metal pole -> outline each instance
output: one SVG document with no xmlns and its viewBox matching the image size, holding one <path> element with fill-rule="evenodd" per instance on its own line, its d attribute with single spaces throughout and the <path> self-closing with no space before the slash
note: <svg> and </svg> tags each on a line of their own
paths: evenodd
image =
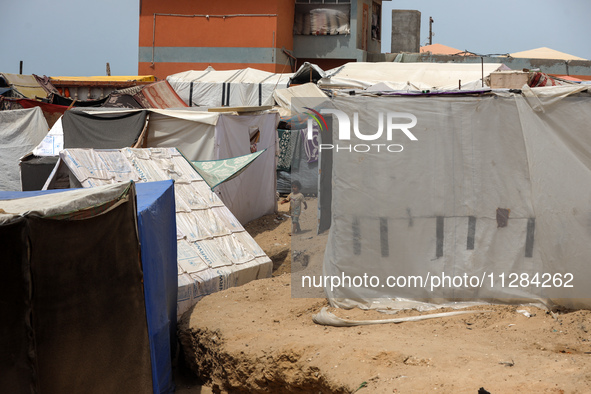
<svg viewBox="0 0 591 394">
<path fill-rule="evenodd" d="M 432 25 L 434 21 L 432 17 L 430 17 L 429 20 L 429 45 L 432 45 Z"/>
<path fill-rule="evenodd" d="M 21 59 L 19 69 L 19 74 L 22 74 L 23 72 L 23 62 Z"/>
<path fill-rule="evenodd" d="M 483 62 L 483 58 L 481 55 L 481 85 L 483 88 L 484 84 L 484 69 Z"/>
</svg>

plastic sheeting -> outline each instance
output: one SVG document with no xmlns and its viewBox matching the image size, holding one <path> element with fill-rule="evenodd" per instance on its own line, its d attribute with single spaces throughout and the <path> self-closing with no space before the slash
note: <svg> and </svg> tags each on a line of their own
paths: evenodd
<svg viewBox="0 0 591 394">
<path fill-rule="evenodd" d="M 136 183 L 137 197 L 137 213 L 138 227 L 141 249 L 146 311 L 151 355 L 153 388 L 155 394 L 174 393 L 174 386 L 172 372 L 172 360 L 176 353 L 177 287 L 177 263 L 175 201 L 173 180 L 156 182 L 142 183 Z"/>
<path fill-rule="evenodd" d="M 277 206 L 276 193 L 276 163 L 277 127 L 280 116 L 276 113 L 268 113 L 259 115 L 245 115 L 239 116 L 221 115 L 216 128 L 216 140 L 217 158 L 224 159 L 236 157 L 251 153 L 253 149 L 257 151 L 266 150 L 238 177 L 219 185 L 216 189 L 224 203 L 238 219 L 241 223 L 245 223 L 265 215 L 275 212 Z M 260 139 L 255 148 L 251 147 L 250 138 L 256 132 L 260 133 Z"/>
<path fill-rule="evenodd" d="M 388 62 L 375 63 L 353 62 L 326 72 L 327 77 L 320 80 L 318 84 L 319 88 L 364 89 L 380 82 L 388 82 L 397 87 L 410 84 L 422 90 L 439 89 L 457 89 L 460 83 L 462 85 L 485 78 L 492 72 L 507 68 L 503 65 L 496 63 L 473 64 L 463 63 L 410 63 Z"/>
<path fill-rule="evenodd" d="M 147 143 L 149 147 L 176 147 L 190 160 L 213 160 L 218 159 L 215 153 L 215 142 L 216 126 L 220 115 L 216 113 L 200 112 L 177 110 L 178 111 L 164 110 L 151 113 L 148 125 Z"/>
<path fill-rule="evenodd" d="M 145 108 L 157 108 L 161 109 L 170 108 L 177 108 L 188 107 L 177 94 L 166 80 L 162 80 L 143 87 L 141 89 L 134 97 Z"/>
<path fill-rule="evenodd" d="M 40 107 L 42 110 L 47 122 L 49 127 L 52 127 L 59 118 L 64 114 L 68 107 L 59 105 L 51 104 L 35 100 L 27 99 L 20 99 L 16 100 L 11 100 L 13 109 L 19 106 L 22 108 L 29 108 Z"/>
<path fill-rule="evenodd" d="M 224 182 L 233 179 L 239 175 L 257 158 L 266 150 L 262 150 L 247 155 L 234 158 L 217 160 L 203 161 L 193 161 L 191 162 L 193 166 L 199 174 L 212 189 Z"/>
<path fill-rule="evenodd" d="M 20 158 L 33 150 L 44 138 L 49 128 L 40 107 L 28 109 L 0 111 L 0 190 L 11 191 L 21 191 L 21 185 L 19 163 Z"/>
<path fill-rule="evenodd" d="M 146 143 L 148 147 L 177 147 L 189 161 L 197 161 L 227 159 L 251 153 L 250 135 L 257 130 L 260 132 L 260 140 L 257 144 L 256 150 L 266 150 L 256 162 L 236 178 L 220 189 L 224 202 L 239 220 L 244 223 L 274 211 L 276 206 L 274 182 L 275 178 L 276 130 L 279 119 L 277 112 L 265 112 L 258 115 L 238 115 L 231 113 L 204 112 L 191 110 L 150 109 L 148 125 Z M 63 131 L 59 120 L 34 152 L 38 156 L 57 154 L 63 147 Z M 137 110 L 94 110 L 84 110 L 96 117 L 106 117 L 109 112 L 120 117 L 131 114 L 139 114 Z M 89 143 L 91 147 L 98 146 L 101 140 Z M 251 186 L 260 182 L 264 183 L 262 188 Z M 243 201 L 247 195 L 249 200 Z"/>
<path fill-rule="evenodd" d="M 65 148 L 91 148 L 114 149 L 133 146 L 138 140 L 140 135 L 146 124 L 147 111 L 143 111 L 111 113 L 88 113 L 80 111 L 68 111 L 63 115 L 62 122 Z"/>
<path fill-rule="evenodd" d="M 303 107 L 292 108 L 292 99 L 296 97 L 301 98 L 310 98 L 312 97 L 322 99 L 327 99 L 327 95 L 313 83 L 307 83 L 305 84 L 291 87 L 284 89 L 278 89 L 274 91 L 273 96 L 278 105 L 287 111 L 294 111 L 294 113 L 303 113 L 307 111 Z"/>
<path fill-rule="evenodd" d="M 47 94 L 46 90 L 40 85 L 35 76 L 31 75 L 16 74 L 6 73 L 0 73 L 0 76 L 3 77 L 10 86 L 26 97 L 31 99 L 42 98 L 46 98 Z"/>
<path fill-rule="evenodd" d="M 2 328 L 2 348 L 11 351 L 1 361 L 0 387 L 6 392 L 17 393 L 44 392 L 50 393 L 73 392 L 97 393 L 114 392 L 152 393 L 150 351 L 144 299 L 136 217 L 135 188 L 128 183 L 87 190 L 79 190 L 1 201 L 0 206 L 5 213 L 0 214 L 0 231 L 3 243 L 3 260 L 2 293 L 3 311 L 9 318 L 0 320 Z M 20 292 L 4 290 L 14 288 L 21 284 Z"/>
<path fill-rule="evenodd" d="M 396 299 L 410 299 L 438 303 L 444 300 L 463 301 L 538 302 L 576 308 L 590 308 L 588 279 L 591 275 L 591 228 L 589 224 L 591 193 L 591 144 L 588 133 L 591 116 L 591 96 L 587 94 L 566 96 L 565 87 L 531 89 L 529 95 L 462 97 L 337 98 L 334 105 L 348 114 L 359 113 L 359 130 L 376 133 L 378 114 L 390 111 L 416 115 L 417 124 L 410 130 L 417 140 L 412 142 L 399 130 L 394 130 L 391 141 L 371 141 L 403 145 L 403 151 L 396 153 L 372 150 L 366 153 L 342 151 L 333 153 L 332 201 L 332 222 L 324 263 L 324 275 L 332 277 L 374 275 L 380 278 L 382 286 L 325 287 L 332 305 L 343 307 L 384 308 L 395 304 Z M 478 278 L 479 286 L 430 287 L 429 277 L 464 276 Z M 387 276 L 418 276 L 428 285 L 385 286 Z M 334 144 L 368 144 L 353 134 L 350 141 L 342 141 L 333 132 Z"/>
<path fill-rule="evenodd" d="M 48 187 L 63 174 L 73 177 L 82 187 L 94 187 L 106 184 L 130 181 L 145 182 L 168 180 L 175 180 L 176 230 L 170 231 L 177 243 L 178 288 L 177 307 L 178 317 L 186 311 L 201 298 L 210 293 L 231 287 L 241 285 L 255 279 L 270 277 L 272 270 L 272 262 L 244 229 L 237 219 L 209 187 L 183 155 L 176 148 L 162 148 L 136 149 L 127 148 L 120 150 L 102 150 L 80 149 L 65 150 L 60 153 L 61 165 L 48 183 Z"/>
<path fill-rule="evenodd" d="M 61 116 L 54 124 L 49 131 L 44 137 L 42 141 L 33 149 L 32 153 L 36 156 L 57 156 L 64 147 L 63 145 L 64 141 L 63 133 L 62 120 Z"/>
<path fill-rule="evenodd" d="M 150 348 L 152 371 L 153 393 L 171 393 L 175 391 L 172 376 L 172 358 L 175 353 L 176 339 L 176 305 L 177 283 L 176 250 L 176 231 L 174 206 L 174 192 L 172 180 L 159 182 L 139 183 L 135 185 L 137 193 L 137 210 L 138 228 L 141 248 L 144 291 Z M 0 192 L 0 200 L 17 199 L 54 194 L 51 199 L 56 204 L 60 196 L 67 197 L 63 202 L 65 207 L 75 197 L 70 193 L 63 194 L 63 190 L 48 190 L 27 193 L 17 192 Z M 88 194 L 89 190 L 78 190 L 76 194 Z M 106 196 L 113 199 L 119 193 L 114 189 L 116 194 Z M 94 189 L 95 193 L 100 192 L 100 188 Z"/>
<path fill-rule="evenodd" d="M 217 71 L 210 67 L 203 71 L 188 71 L 167 76 L 167 80 L 177 93 L 189 107 L 195 106 L 206 107 L 218 107 L 227 106 L 231 107 L 248 106 L 265 106 L 274 104 L 273 93 L 275 89 L 288 88 L 291 74 L 278 74 L 249 68 L 237 70 Z"/>
</svg>

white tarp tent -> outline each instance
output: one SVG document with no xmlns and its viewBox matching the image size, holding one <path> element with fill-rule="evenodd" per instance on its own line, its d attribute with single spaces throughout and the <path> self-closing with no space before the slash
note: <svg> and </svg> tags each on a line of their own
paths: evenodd
<svg viewBox="0 0 591 394">
<path fill-rule="evenodd" d="M 392 141 L 377 140 L 372 143 L 399 144 L 404 149 L 396 153 L 373 149 L 366 153 L 344 150 L 333 152 L 332 203 L 332 222 L 324 263 L 324 275 L 330 279 L 325 291 L 333 305 L 341 307 L 385 308 L 396 305 L 397 300 L 408 299 L 437 303 L 452 301 L 538 302 L 576 308 L 591 308 L 588 283 L 591 276 L 591 227 L 590 223 L 591 179 L 591 141 L 588 134 L 591 121 L 591 95 L 582 87 L 530 88 L 525 94 L 485 95 L 481 96 L 361 97 L 335 98 L 335 107 L 350 115 L 358 112 L 359 130 L 368 135 L 378 129 L 378 113 L 395 112 L 416 115 L 416 125 L 408 130 L 418 139 L 410 141 L 401 130 L 393 130 Z M 332 286 L 330 280 L 344 277 L 361 278 L 365 275 L 379 277 L 379 285 Z M 334 144 L 359 146 L 370 143 L 351 134 L 351 140 L 339 140 L 336 127 L 333 131 Z M 456 281 L 443 287 L 438 279 L 462 277 L 470 279 Z M 406 283 L 394 281 L 386 282 L 387 277 L 405 277 Z"/>
<path fill-rule="evenodd" d="M 402 89 L 408 85 L 416 86 L 420 90 L 442 90 L 457 89 L 460 85 L 464 86 L 487 77 L 492 72 L 507 69 L 503 64 L 495 63 L 474 64 L 464 63 L 415 63 L 385 62 L 375 63 L 353 62 L 326 72 L 327 76 L 318 82 L 319 88 L 348 89 L 364 89 L 381 82 L 388 82 L 394 87 Z"/>
<path fill-rule="evenodd" d="M 235 70 L 217 71 L 210 67 L 202 71 L 187 71 L 168 76 L 167 80 L 176 92 L 185 102 L 190 107 L 196 106 L 203 107 L 218 107 L 227 106 L 231 107 L 248 106 L 261 106 L 274 105 L 273 90 L 289 87 L 291 73 L 282 74 L 263 71 L 250 68 Z"/>
<path fill-rule="evenodd" d="M 151 109 L 149 116 L 145 147 L 174 147 L 179 149 L 188 160 L 197 161 L 225 159 L 239 156 L 266 149 L 246 170 L 237 177 L 220 185 L 215 189 L 226 205 L 239 220 L 244 223 L 275 211 L 276 207 L 276 170 L 275 158 L 277 146 L 277 125 L 279 121 L 279 114 L 272 111 L 255 114 L 241 115 L 229 112 L 225 113 L 175 109 L 159 110 Z M 34 151 L 39 155 L 56 155 L 63 146 L 63 132 L 59 120 L 47 135 L 46 140 Z M 111 111 L 88 109 L 84 111 L 106 113 Z M 255 143 L 250 140 L 258 133 L 259 140 Z M 137 110 L 119 110 L 118 113 L 133 112 Z"/>
<path fill-rule="evenodd" d="M 241 285 L 253 280 L 272 276 L 272 262 L 234 216 L 176 148 L 158 148 L 138 149 L 126 148 L 119 150 L 68 149 L 60 152 L 60 160 L 47 184 L 50 190 L 55 182 L 65 176 L 70 177 L 70 183 L 78 187 L 94 187 L 107 184 L 132 181 L 145 182 L 174 179 L 176 213 L 178 266 L 178 291 L 177 314 L 181 315 L 205 295 L 228 288 Z"/>
<path fill-rule="evenodd" d="M 239 220 L 244 223 L 275 211 L 276 207 L 276 167 L 275 160 L 277 140 L 276 128 L 279 121 L 279 114 L 275 112 L 267 112 L 255 115 L 237 115 L 233 113 L 216 113 L 175 110 L 160 110 L 152 113 L 148 124 L 147 147 L 176 147 L 191 161 L 226 159 L 252 153 L 251 139 L 258 131 L 259 139 L 253 148 L 257 151 L 268 149 L 239 176 L 218 186 L 216 190 L 226 205 Z"/>
<path fill-rule="evenodd" d="M 20 175 L 19 162 L 21 157 L 30 152 L 41 142 L 46 135 L 49 128 L 40 106 L 29 109 L 24 109 L 0 111 L 0 190 L 9 191 L 22 191 Z"/>
</svg>

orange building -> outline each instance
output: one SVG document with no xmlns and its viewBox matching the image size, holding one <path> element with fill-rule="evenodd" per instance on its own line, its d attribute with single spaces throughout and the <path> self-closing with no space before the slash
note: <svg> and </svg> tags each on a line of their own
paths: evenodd
<svg viewBox="0 0 591 394">
<path fill-rule="evenodd" d="M 233 0 L 212 1 L 174 0 L 164 2 L 160 0 L 140 0 L 139 48 L 139 74 L 147 73 L 162 79 L 171 74 L 189 70 L 202 70 L 210 66 L 218 70 L 223 70 L 250 67 L 272 72 L 291 72 L 288 56 L 281 49 L 293 49 L 293 27 L 294 11 L 293 0 L 259 0 L 255 1 Z"/>
<path fill-rule="evenodd" d="M 239 69 L 249 67 L 272 72 L 291 72 L 305 61 L 311 61 L 326 69 L 352 61 L 369 61 L 382 60 L 374 56 L 380 54 L 381 36 L 381 0 L 219 0 L 215 1 L 175 0 L 164 2 L 160 0 L 140 0 L 139 49 L 138 75 L 154 75 L 159 79 L 186 70 L 203 70 L 210 66 L 217 70 Z"/>
</svg>

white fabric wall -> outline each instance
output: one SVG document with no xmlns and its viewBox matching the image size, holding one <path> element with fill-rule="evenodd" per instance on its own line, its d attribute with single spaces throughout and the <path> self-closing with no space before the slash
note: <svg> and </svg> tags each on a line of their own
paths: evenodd
<svg viewBox="0 0 591 394">
<path fill-rule="evenodd" d="M 47 122 L 40 107 L 35 108 L 14 110 L 0 111 L 0 190 L 9 191 L 22 191 L 21 184 L 19 162 L 20 158 L 29 153 L 41 142 L 47 134 L 49 129 Z"/>
<path fill-rule="evenodd" d="M 379 82 L 389 82 L 395 85 L 410 83 L 422 89 L 457 89 L 460 80 L 463 86 L 469 82 L 480 80 L 494 71 L 504 68 L 503 64 L 493 63 L 476 64 L 462 63 L 411 63 L 389 62 L 374 63 L 353 62 L 326 72 L 327 76 L 318 82 L 318 86 L 322 88 L 338 88 L 365 89 Z"/>
<path fill-rule="evenodd" d="M 240 156 L 251 153 L 250 148 L 250 132 L 255 128 L 259 128 L 261 134 L 259 143 L 257 145 L 257 151 L 267 149 L 267 151 L 257 158 L 241 175 L 234 179 L 224 183 L 216 188 L 224 203 L 242 224 L 275 211 L 276 207 L 276 165 L 277 125 L 279 121 L 279 116 L 276 112 L 259 115 L 244 115 L 240 116 L 226 115 L 221 115 L 216 128 L 216 155 L 218 159 L 222 159 Z"/>
<path fill-rule="evenodd" d="M 276 131 L 280 116 L 276 113 L 265 113 L 258 115 L 242 115 L 174 110 L 160 110 L 150 114 L 148 130 L 148 147 L 176 147 L 191 161 L 215 160 L 235 157 L 251 153 L 249 133 L 252 128 L 259 128 L 261 135 L 257 150 L 268 149 L 259 157 L 241 174 L 236 178 L 223 184 L 216 188 L 225 204 L 242 224 L 275 211 L 276 205 Z"/>
<path fill-rule="evenodd" d="M 148 126 L 148 133 L 147 135 L 149 147 L 175 147 L 181 151 L 189 160 L 213 160 L 217 158 L 214 151 L 215 131 L 215 126 L 218 120 L 219 114 L 215 113 L 168 110 L 150 112 Z"/>
<path fill-rule="evenodd" d="M 325 289 L 333 304 L 342 307 L 385 307 L 402 298 L 438 303 L 444 300 L 463 301 L 482 300 L 508 302 L 538 301 L 570 307 L 591 307 L 587 281 L 591 276 L 591 142 L 588 136 L 591 122 L 591 96 L 558 99 L 528 98 L 517 96 L 448 97 L 340 98 L 334 100 L 336 107 L 350 114 L 359 111 L 360 129 L 369 134 L 377 129 L 377 113 L 391 111 L 412 113 L 417 117 L 417 125 L 411 130 L 418 140 L 411 141 L 398 131 L 392 141 L 373 141 L 369 143 L 396 143 L 405 146 L 401 153 L 359 153 L 339 152 L 334 154 L 332 220 L 324 264 L 324 275 L 377 275 L 383 280 L 390 275 L 474 275 L 495 274 L 494 287 L 488 279 L 482 287 L 448 291 L 413 288 L 370 287 Z M 497 276 L 504 273 L 506 277 L 510 274 L 573 273 L 573 288 L 544 288 L 533 286 L 501 287 Z M 535 219 L 532 257 L 525 256 L 528 221 Z M 443 217 L 443 256 L 437 256 L 437 217 Z M 510 209 L 508 227 L 497 227 L 496 208 Z M 467 248 L 470 215 L 476 219 L 474 249 Z M 333 132 L 334 143 L 353 144 L 368 143 L 353 136 L 351 141 L 340 141 Z M 387 234 L 380 230 L 380 218 L 387 223 Z M 354 238 L 359 239 L 359 254 L 355 252 Z M 387 256 L 383 256 L 385 234 L 387 241 Z M 530 105 L 530 101 L 539 104 L 536 111 Z M 359 230 L 353 230 L 356 221 Z"/>
<path fill-rule="evenodd" d="M 184 100 L 187 105 L 205 107 L 274 105 L 273 93 L 275 89 L 287 88 L 290 77 L 294 74 L 288 73 L 282 74 L 263 71 L 250 68 L 218 71 L 209 68 L 202 71 L 188 71 L 168 76 L 167 80 L 179 96 Z"/>
</svg>

